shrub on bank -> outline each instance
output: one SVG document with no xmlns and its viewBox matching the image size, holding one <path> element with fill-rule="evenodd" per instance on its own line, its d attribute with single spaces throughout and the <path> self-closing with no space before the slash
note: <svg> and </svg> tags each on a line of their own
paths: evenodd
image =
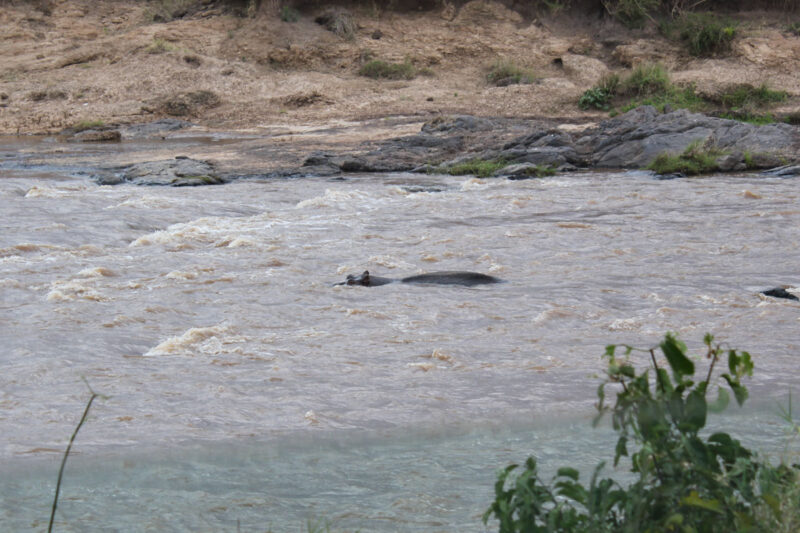
<svg viewBox="0 0 800 533">
<path fill-rule="evenodd" d="M 380 60 L 370 60 L 361 67 L 358 71 L 359 75 L 375 79 L 382 79 L 397 80 L 404 79 L 408 80 L 413 79 L 416 75 L 416 68 L 408 61 L 401 63 L 392 63 Z"/>
<path fill-rule="evenodd" d="M 541 479 L 536 460 L 531 456 L 522 467 L 512 464 L 500 472 L 495 487 L 495 499 L 482 518 L 497 518 L 500 533 L 525 532 L 558 532 L 571 533 L 668 531 L 683 532 L 787 532 L 800 530 L 800 465 L 773 465 L 727 433 L 701 434 L 709 414 L 724 411 L 732 395 L 741 406 L 749 395 L 741 379 L 752 375 L 753 363 L 748 352 L 724 348 L 709 334 L 704 339 L 708 368 L 695 377 L 695 363 L 682 342 L 669 333 L 658 346 L 667 364 L 658 362 L 655 348 L 641 351 L 629 346 L 608 345 L 605 355 L 608 363 L 605 380 L 598 389 L 598 420 L 607 413 L 611 415 L 612 426 L 619 436 L 614 452 L 615 467 L 622 457 L 629 457 L 635 481 L 627 486 L 600 475 L 604 462 L 596 468 L 587 486 L 579 482 L 579 472 L 571 467 L 562 467 L 548 484 Z M 639 373 L 630 357 L 634 351 L 649 355 L 648 368 Z M 605 406 L 605 392 L 610 385 L 617 393 L 614 407 Z M 722 374 L 717 370 L 726 355 L 728 363 Z"/>
<path fill-rule="evenodd" d="M 598 84 L 585 92 L 579 100 L 578 105 L 583 109 L 595 108 L 607 111 L 615 100 L 621 107 L 621 111 L 625 112 L 643 105 L 651 105 L 662 111 L 668 106 L 674 109 L 689 109 L 693 111 L 699 111 L 705 109 L 705 102 L 697 95 L 693 86 L 682 88 L 671 84 L 669 73 L 665 67 L 658 63 L 644 63 L 637 66 L 626 76 L 622 78 L 615 74 L 606 75 L 599 80 Z"/>
<path fill-rule="evenodd" d="M 697 57 L 706 57 L 723 54 L 730 51 L 732 42 L 738 31 L 738 23 L 716 13 L 706 12 L 702 13 L 687 13 L 661 26 L 667 36 L 676 36 L 684 45 L 690 54 Z"/>
</svg>

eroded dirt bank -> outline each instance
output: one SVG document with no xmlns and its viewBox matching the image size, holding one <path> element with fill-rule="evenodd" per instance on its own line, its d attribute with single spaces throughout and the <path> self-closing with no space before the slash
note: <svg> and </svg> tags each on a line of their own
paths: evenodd
<svg viewBox="0 0 800 533">
<path fill-rule="evenodd" d="M 148 122 L 167 116 L 176 116 L 215 130 L 243 130 L 283 124 L 315 124 L 392 115 L 419 115 L 422 122 L 438 114 L 467 113 L 480 116 L 548 117 L 580 122 L 605 117 L 606 113 L 580 111 L 575 102 L 607 71 L 621 71 L 642 61 L 660 61 L 670 69 L 675 83 L 695 83 L 700 93 L 728 83 L 763 83 L 790 93 L 774 112 L 796 111 L 800 94 L 800 37 L 785 31 L 786 17 L 776 13 L 757 12 L 738 14 L 743 23 L 730 55 L 721 58 L 693 59 L 660 35 L 655 27 L 629 31 L 612 19 L 592 12 L 527 19 L 495 2 L 479 0 L 423 13 L 399 13 L 376 9 L 350 9 L 358 26 L 353 40 L 343 39 L 313 21 L 318 12 L 304 11 L 296 22 L 282 22 L 276 2 L 266 1 L 251 16 L 236 16 L 211 2 L 184 17 L 167 22 L 152 21 L 153 3 L 77 0 L 52 0 L 44 11 L 34 2 L 5 2 L 0 14 L 0 133 L 53 133 L 87 120 L 126 124 Z M 486 83 L 486 66 L 503 57 L 534 70 L 538 79 L 533 84 L 496 87 Z M 408 81 L 371 80 L 357 74 L 368 58 L 411 63 L 425 74 Z"/>
</svg>

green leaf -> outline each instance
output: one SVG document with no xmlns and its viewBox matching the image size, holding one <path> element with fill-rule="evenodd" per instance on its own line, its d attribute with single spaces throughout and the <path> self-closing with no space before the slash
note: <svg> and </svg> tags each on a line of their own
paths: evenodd
<svg viewBox="0 0 800 533">
<path fill-rule="evenodd" d="M 585 488 L 578 483 L 570 482 L 559 482 L 555 484 L 558 494 L 571 499 L 582 504 L 585 504 L 587 500 L 587 492 Z"/>
<path fill-rule="evenodd" d="M 574 480 L 574 481 L 578 481 L 579 477 L 579 473 L 576 469 L 568 467 L 563 467 L 558 469 L 557 476 L 561 477 L 561 476 L 570 478 Z"/>
<path fill-rule="evenodd" d="M 708 410 L 714 413 L 719 413 L 725 410 L 728 405 L 730 401 L 730 396 L 727 390 L 720 387 L 718 389 L 718 396 L 716 401 L 708 405 Z"/>
<path fill-rule="evenodd" d="M 718 500 L 714 499 L 704 499 L 695 491 L 691 491 L 689 495 L 682 498 L 681 503 L 688 506 L 702 508 L 716 513 L 723 514 L 722 510 L 722 506 Z"/>
<path fill-rule="evenodd" d="M 704 396 L 696 390 L 690 393 L 686 400 L 684 422 L 689 425 L 695 433 L 705 426 L 707 413 L 707 404 Z"/>
<path fill-rule="evenodd" d="M 741 406 L 748 397 L 748 392 L 747 388 L 741 385 L 737 380 L 733 378 L 728 374 L 722 374 L 722 376 L 728 383 L 730 387 L 733 392 L 739 406 Z"/>
<path fill-rule="evenodd" d="M 737 383 L 738 384 L 730 384 L 733 391 L 738 404 L 740 407 L 745 402 L 749 395 L 747 388 Z"/>
<path fill-rule="evenodd" d="M 616 467 L 621 456 L 628 456 L 627 445 L 626 447 L 627 441 L 627 437 L 623 435 L 618 440 L 616 445 L 615 452 L 614 466 Z"/>
<path fill-rule="evenodd" d="M 685 356 L 685 345 L 670 334 L 667 334 L 664 341 L 660 345 L 661 348 L 673 372 L 678 376 L 694 375 L 694 365 L 692 361 Z"/>
<path fill-rule="evenodd" d="M 662 368 L 659 368 L 656 373 L 658 388 L 661 392 L 665 395 L 671 394 L 674 389 L 670 379 L 666 370 Z"/>
</svg>

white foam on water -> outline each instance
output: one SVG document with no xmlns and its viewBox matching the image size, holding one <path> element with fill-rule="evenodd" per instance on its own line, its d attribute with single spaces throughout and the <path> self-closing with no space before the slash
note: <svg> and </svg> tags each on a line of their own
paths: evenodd
<svg viewBox="0 0 800 533">
<path fill-rule="evenodd" d="M 50 290 L 46 296 L 46 301 L 56 303 L 78 300 L 82 300 L 98 302 L 106 301 L 108 298 L 91 286 L 77 280 L 57 280 L 52 282 Z"/>
<path fill-rule="evenodd" d="M 367 199 L 371 198 L 369 194 L 359 190 L 349 190 L 345 191 L 341 190 L 326 189 L 323 195 L 303 200 L 297 203 L 295 207 L 297 209 L 336 207 L 344 208 L 356 202 L 361 204 Z"/>
<path fill-rule="evenodd" d="M 88 186 L 80 183 L 57 187 L 53 186 L 37 185 L 32 186 L 25 194 L 25 198 L 58 198 L 68 196 L 72 196 L 77 193 L 81 193 L 87 190 Z"/>
<path fill-rule="evenodd" d="M 191 328 L 179 336 L 169 338 L 148 351 L 143 355 L 148 357 L 174 355 L 215 355 L 225 352 L 225 345 L 244 341 L 241 337 L 232 337 L 233 329 L 230 325 L 220 324 L 215 326 Z"/>
</svg>

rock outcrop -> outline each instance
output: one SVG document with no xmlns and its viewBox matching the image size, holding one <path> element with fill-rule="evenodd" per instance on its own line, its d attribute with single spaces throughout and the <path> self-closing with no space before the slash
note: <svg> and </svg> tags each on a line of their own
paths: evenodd
<svg viewBox="0 0 800 533">
<path fill-rule="evenodd" d="M 192 186 L 222 184 L 227 181 L 216 172 L 213 164 L 184 157 L 176 157 L 175 159 L 138 163 L 119 169 L 115 172 L 109 172 L 96 176 L 96 181 L 103 185 L 112 185 L 126 183 L 137 185 L 184 186 Z"/>
</svg>

